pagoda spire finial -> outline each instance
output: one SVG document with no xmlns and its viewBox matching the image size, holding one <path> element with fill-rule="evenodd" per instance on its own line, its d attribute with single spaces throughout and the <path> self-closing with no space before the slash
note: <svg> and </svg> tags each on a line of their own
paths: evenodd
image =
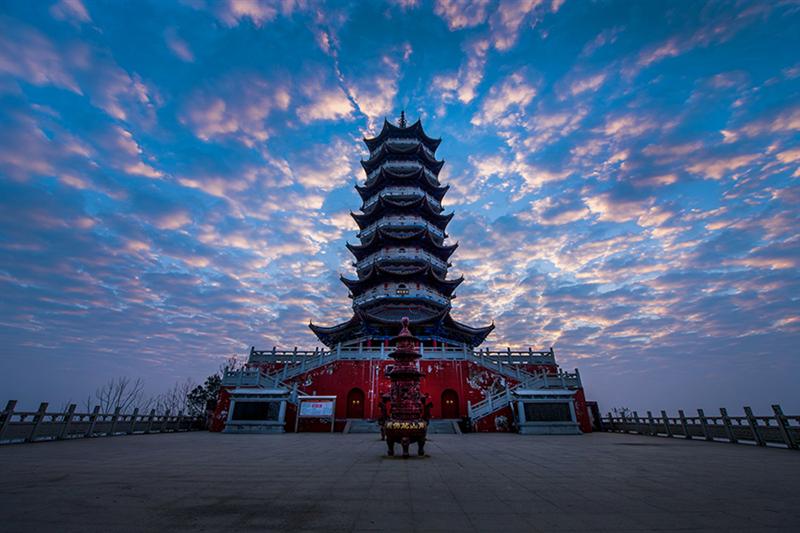
<svg viewBox="0 0 800 533">
<path fill-rule="evenodd" d="M 401 110 L 401 112 L 399 122 L 399 127 L 404 128 L 405 128 L 407 124 L 404 110 Z"/>
</svg>

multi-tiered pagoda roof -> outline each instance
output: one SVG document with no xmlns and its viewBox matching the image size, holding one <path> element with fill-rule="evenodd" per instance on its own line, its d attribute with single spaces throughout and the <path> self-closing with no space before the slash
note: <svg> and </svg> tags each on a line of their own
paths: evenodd
<svg viewBox="0 0 800 533">
<path fill-rule="evenodd" d="M 454 213 L 445 214 L 442 201 L 449 187 L 440 184 L 438 175 L 445 161 L 436 160 L 435 152 L 442 140 L 426 136 L 420 121 L 407 125 L 403 113 L 398 126 L 385 121 L 379 136 L 364 141 L 369 151 L 369 158 L 361 162 L 367 176 L 365 182 L 355 187 L 362 200 L 361 212 L 352 215 L 360 230 L 357 236 L 361 243 L 346 245 L 355 258 L 356 279 L 342 278 L 353 300 L 354 316 L 346 322 L 332 327 L 309 325 L 319 339 L 328 346 L 389 339 L 401 318 L 407 316 L 421 339 L 474 347 L 482 343 L 495 326 L 473 328 L 455 321 L 450 315 L 451 301 L 455 296 L 454 292 L 464 278 L 446 279 L 450 257 L 459 244 L 446 244 L 446 229 Z"/>
</svg>

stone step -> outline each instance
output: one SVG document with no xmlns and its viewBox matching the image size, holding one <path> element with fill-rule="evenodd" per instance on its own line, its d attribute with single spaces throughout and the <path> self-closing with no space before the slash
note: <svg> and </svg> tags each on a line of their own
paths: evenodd
<svg viewBox="0 0 800 533">
<path fill-rule="evenodd" d="M 350 419 L 347 424 L 348 428 L 348 433 L 380 433 L 380 428 L 377 422 L 375 421 L 366 420 Z"/>
<path fill-rule="evenodd" d="M 446 419 L 433 419 L 429 421 L 428 430 L 427 432 L 430 434 L 458 434 L 454 426 L 454 422 L 458 423 L 457 421 Z"/>
</svg>

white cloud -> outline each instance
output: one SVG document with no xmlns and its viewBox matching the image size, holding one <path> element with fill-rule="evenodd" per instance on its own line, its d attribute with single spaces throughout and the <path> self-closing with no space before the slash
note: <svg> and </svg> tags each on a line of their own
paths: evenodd
<svg viewBox="0 0 800 533">
<path fill-rule="evenodd" d="M 219 2 L 215 2 L 216 6 L 217 15 L 227 26 L 232 27 L 238 25 L 242 19 L 249 19 L 255 26 L 260 27 L 276 18 L 281 8 L 283 8 L 284 13 L 291 13 L 294 7 L 294 2 L 283 2 L 276 0 L 222 0 Z"/>
<path fill-rule="evenodd" d="M 483 78 L 489 42 L 485 39 L 470 43 L 467 48 L 466 63 L 462 65 L 456 75 L 449 75 L 435 76 L 432 83 L 434 88 L 440 92 L 444 101 L 449 102 L 456 98 L 463 103 L 470 103 L 477 95 L 477 88 Z"/>
<path fill-rule="evenodd" d="M 472 123 L 477 126 L 493 123 L 502 126 L 508 126 L 515 118 L 524 113 L 525 109 L 537 94 L 536 88 L 528 84 L 521 73 L 516 73 L 509 76 L 491 88 L 481 104 L 480 111 L 470 119 Z M 516 113 L 512 111 L 512 107 L 516 109 Z"/>
<path fill-rule="evenodd" d="M 496 49 L 503 51 L 512 48 L 516 43 L 522 26 L 533 12 L 541 5 L 546 4 L 546 0 L 504 0 L 498 4 L 497 10 L 489 19 L 493 43 Z M 553 13 L 557 10 L 560 4 L 555 2 L 551 4 Z"/>
<path fill-rule="evenodd" d="M 305 124 L 317 120 L 333 120 L 345 118 L 351 118 L 354 110 L 353 105 L 344 93 L 338 88 L 330 90 L 317 91 L 313 96 L 313 100 L 307 104 L 300 107 L 297 109 L 298 116 Z"/>
</svg>

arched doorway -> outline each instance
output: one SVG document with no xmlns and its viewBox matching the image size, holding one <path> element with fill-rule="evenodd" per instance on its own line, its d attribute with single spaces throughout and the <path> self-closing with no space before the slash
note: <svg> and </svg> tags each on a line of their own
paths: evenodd
<svg viewBox="0 0 800 533">
<path fill-rule="evenodd" d="M 352 388 L 347 396 L 347 401 L 346 418 L 364 419 L 364 410 L 365 394 L 360 388 Z"/>
<path fill-rule="evenodd" d="M 460 418 L 458 396 L 455 390 L 449 389 L 445 389 L 441 395 L 442 417 L 444 419 L 456 419 Z"/>
</svg>

